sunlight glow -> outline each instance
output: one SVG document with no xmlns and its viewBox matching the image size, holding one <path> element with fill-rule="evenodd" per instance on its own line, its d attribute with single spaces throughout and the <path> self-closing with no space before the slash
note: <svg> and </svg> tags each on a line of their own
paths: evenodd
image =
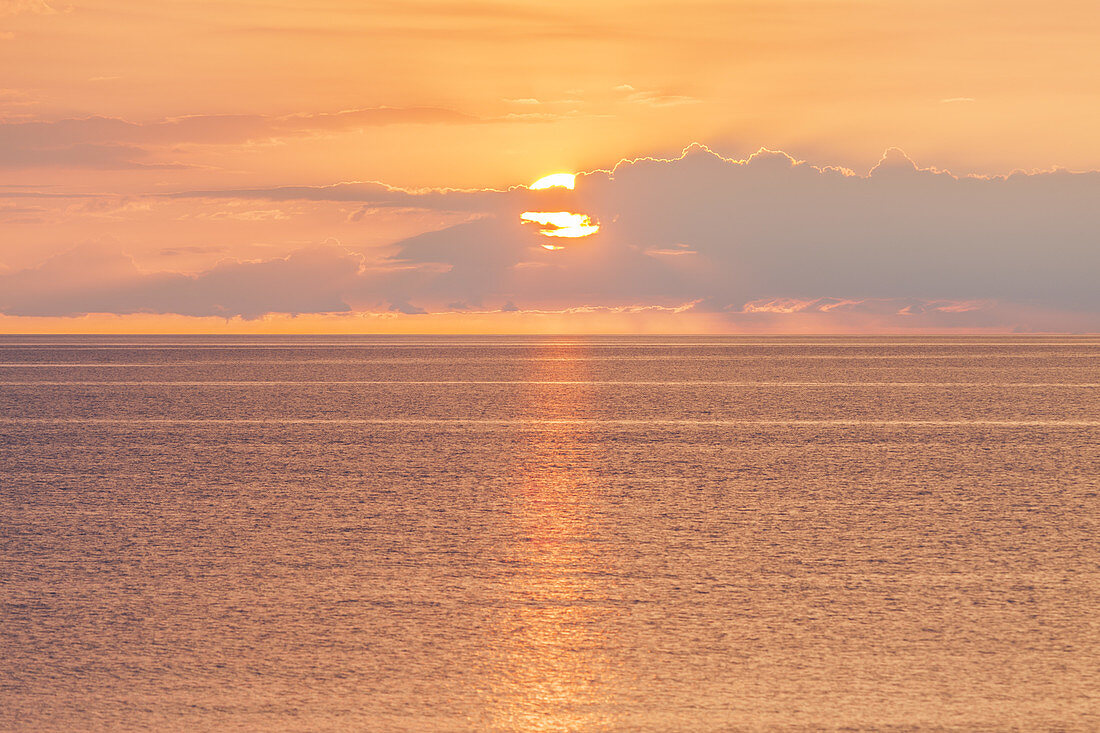
<svg viewBox="0 0 1100 733">
<path fill-rule="evenodd" d="M 540 190 L 555 187 L 563 187 L 572 190 L 575 184 L 575 174 L 567 173 L 558 173 L 544 176 L 529 186 L 530 190 Z"/>
<path fill-rule="evenodd" d="M 540 228 L 539 232 L 542 236 L 575 238 L 588 236 L 597 232 L 600 228 L 598 224 L 594 223 L 588 215 L 569 212 L 523 212 L 520 217 L 522 222 L 539 224 Z"/>
</svg>

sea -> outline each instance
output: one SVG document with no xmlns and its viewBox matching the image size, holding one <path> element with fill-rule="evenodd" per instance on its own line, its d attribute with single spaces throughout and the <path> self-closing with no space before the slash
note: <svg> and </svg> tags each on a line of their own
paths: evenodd
<svg viewBox="0 0 1100 733">
<path fill-rule="evenodd" d="M 880 337 L 643 336 L 625 337 L 0 336 L 0 729 L 7 731 L 743 731 L 1100 730 L 1100 336 Z"/>
</svg>

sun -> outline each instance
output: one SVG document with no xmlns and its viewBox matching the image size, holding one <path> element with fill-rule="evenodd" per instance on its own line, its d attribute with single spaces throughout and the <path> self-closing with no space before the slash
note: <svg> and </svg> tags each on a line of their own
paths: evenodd
<svg viewBox="0 0 1100 733">
<path fill-rule="evenodd" d="M 567 211 L 525 211 L 519 217 L 524 224 L 533 224 L 537 226 L 539 234 L 545 237 L 558 238 L 580 238 L 589 236 L 599 231 L 600 227 L 589 215 Z M 541 178 L 529 186 L 529 190 L 540 190 L 554 188 L 574 189 L 576 173 L 554 173 Z M 540 246 L 550 250 L 562 249 L 560 245 L 545 243 Z"/>
<path fill-rule="evenodd" d="M 539 190 L 556 187 L 561 187 L 573 190 L 575 185 L 575 174 L 569 173 L 554 173 L 541 178 L 529 186 L 529 190 Z"/>
</svg>

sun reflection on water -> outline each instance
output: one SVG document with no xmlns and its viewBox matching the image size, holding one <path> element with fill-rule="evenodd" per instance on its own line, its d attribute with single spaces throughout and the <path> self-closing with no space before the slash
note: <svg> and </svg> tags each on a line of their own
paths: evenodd
<svg viewBox="0 0 1100 733">
<path fill-rule="evenodd" d="M 599 556 L 597 544 L 592 542 L 593 492 L 596 483 L 577 424 L 550 423 L 541 425 L 525 437 L 513 490 L 514 544 L 511 554 L 517 567 L 507 591 L 507 606 L 500 631 L 505 654 L 500 695 L 492 699 L 495 722 L 502 728 L 532 731 L 604 729 L 612 725 L 606 629 L 615 612 L 603 598 L 599 574 L 606 569 L 607 559 Z M 541 385 L 532 387 L 530 413 L 548 418 L 577 416 L 582 412 L 577 389 L 564 392 Z M 539 373 L 530 378 L 544 381 L 585 379 L 583 362 L 568 358 L 577 347 L 551 347 L 562 360 L 536 362 Z"/>
</svg>

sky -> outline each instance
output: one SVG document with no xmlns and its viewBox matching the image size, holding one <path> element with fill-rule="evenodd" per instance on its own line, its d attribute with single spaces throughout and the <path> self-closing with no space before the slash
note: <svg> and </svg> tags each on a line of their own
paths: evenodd
<svg viewBox="0 0 1100 733">
<path fill-rule="evenodd" d="M 942 0 L 451 1 L 133 0 L 0 0 L 0 332 L 694 333 L 1100 332 L 1100 135 L 1099 5 L 1093 1 Z M 556 172 L 567 186 L 533 187 Z"/>
</svg>

